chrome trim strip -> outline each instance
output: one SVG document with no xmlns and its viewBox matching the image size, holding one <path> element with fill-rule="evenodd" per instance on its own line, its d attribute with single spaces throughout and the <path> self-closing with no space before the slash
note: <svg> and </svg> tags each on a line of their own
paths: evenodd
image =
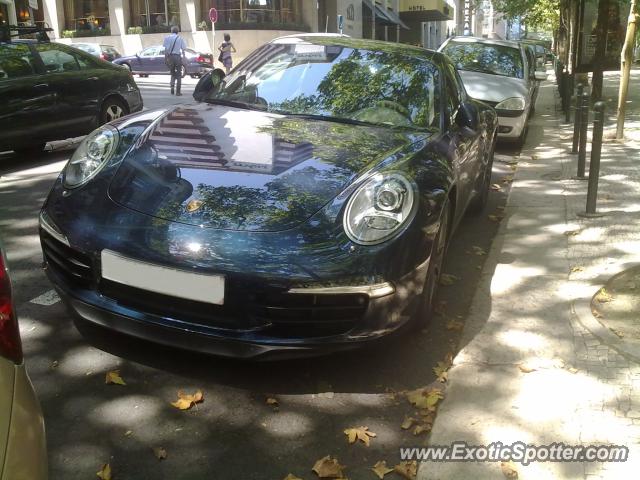
<svg viewBox="0 0 640 480">
<path fill-rule="evenodd" d="M 377 298 L 389 295 L 395 292 L 395 287 L 388 282 L 373 285 L 353 286 L 318 287 L 311 287 L 307 288 L 301 287 L 288 289 L 288 293 L 299 294 L 316 294 L 320 295 L 325 294 L 350 294 L 359 293 L 367 295 L 371 298 Z"/>
<path fill-rule="evenodd" d="M 44 210 L 40 212 L 39 220 L 40 226 L 48 233 L 57 240 L 67 246 L 70 246 L 68 239 L 62 234 L 49 217 Z"/>
</svg>

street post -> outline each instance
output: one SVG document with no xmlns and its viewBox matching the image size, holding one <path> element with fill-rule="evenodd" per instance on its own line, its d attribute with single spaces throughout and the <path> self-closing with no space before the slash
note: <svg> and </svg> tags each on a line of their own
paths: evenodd
<svg viewBox="0 0 640 480">
<path fill-rule="evenodd" d="M 578 153 L 578 148 L 580 132 L 581 120 L 581 105 L 584 88 L 583 84 L 579 83 L 577 86 L 577 92 L 575 98 L 574 128 L 573 136 L 573 140 L 571 153 L 573 154 Z"/>
<path fill-rule="evenodd" d="M 216 9 L 216 8 L 211 7 L 209 11 L 209 18 L 212 24 L 212 58 L 213 56 L 212 63 L 212 67 L 214 64 L 216 55 L 215 54 L 215 24 L 217 21 L 218 17 L 218 13 Z"/>
</svg>

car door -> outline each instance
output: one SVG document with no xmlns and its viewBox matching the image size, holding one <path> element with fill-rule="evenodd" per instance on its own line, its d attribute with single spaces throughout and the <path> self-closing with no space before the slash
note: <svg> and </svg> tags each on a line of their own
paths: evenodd
<svg viewBox="0 0 640 480">
<path fill-rule="evenodd" d="M 55 121 L 58 126 L 61 135 L 76 136 L 86 133 L 95 126 L 95 114 L 100 96 L 99 77 L 87 65 L 85 58 L 94 58 L 63 45 L 55 43 L 40 43 L 35 46 L 44 68 L 45 73 L 42 78 L 50 85 L 56 96 L 56 102 Z"/>
<path fill-rule="evenodd" d="M 30 46 L 25 43 L 2 43 L 0 47 L 0 150 L 29 145 L 35 139 L 55 138 L 50 131 L 56 128 L 53 115 L 56 101 L 55 94 L 49 82 L 41 76 L 40 65 Z"/>
<path fill-rule="evenodd" d="M 451 139 L 451 151 L 453 155 L 453 160 L 456 164 L 459 177 L 458 190 L 464 201 L 469 201 L 475 184 L 475 180 L 480 173 L 482 166 L 479 160 L 480 132 L 459 124 L 458 119 L 459 112 L 466 100 L 466 91 L 452 63 L 445 62 L 444 74 L 446 103 L 446 119 L 449 124 L 449 131 Z"/>
<path fill-rule="evenodd" d="M 137 55 L 136 63 L 137 67 L 133 70 L 145 73 L 151 73 L 154 71 L 153 68 L 154 59 L 158 51 L 158 47 L 155 46 L 144 49 Z"/>
</svg>

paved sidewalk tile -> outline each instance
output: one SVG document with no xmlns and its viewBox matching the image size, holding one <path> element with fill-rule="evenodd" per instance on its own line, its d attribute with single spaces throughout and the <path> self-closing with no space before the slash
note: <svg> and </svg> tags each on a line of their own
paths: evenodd
<svg viewBox="0 0 640 480">
<path fill-rule="evenodd" d="M 630 449 L 629 461 L 614 463 L 592 462 L 516 464 L 520 479 L 609 479 L 636 478 L 640 467 L 640 361 L 593 332 L 575 305 L 585 305 L 610 277 L 640 261 L 640 145 L 633 142 L 619 143 L 611 142 L 604 144 L 597 209 L 606 216 L 586 219 L 577 215 L 585 210 L 586 182 L 572 179 L 576 169 L 576 156 L 570 154 L 572 126 L 563 124 L 555 88 L 550 82 L 542 88 L 530 131 L 538 133 L 520 158 L 501 228 L 483 270 L 484 281 L 476 293 L 461 343 L 461 349 L 449 373 L 448 387 L 428 444 L 449 445 L 456 440 L 478 445 L 499 441 L 506 445 L 518 441 L 539 445 L 561 442 L 572 445 L 612 444 L 625 445 Z M 499 462 L 422 462 L 418 479 L 472 479 L 476 480 L 504 478 Z M 640 96 L 640 76 L 634 73 L 631 90 Z M 616 83 L 609 79 L 604 94 L 611 96 Z"/>
</svg>

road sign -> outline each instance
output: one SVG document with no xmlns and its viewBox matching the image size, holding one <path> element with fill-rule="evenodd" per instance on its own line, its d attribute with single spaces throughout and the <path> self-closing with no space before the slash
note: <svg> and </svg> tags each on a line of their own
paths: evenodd
<svg viewBox="0 0 640 480">
<path fill-rule="evenodd" d="M 218 18 L 218 13 L 216 9 L 215 8 L 211 8 L 209 11 L 209 18 L 212 23 L 216 23 Z"/>
</svg>

